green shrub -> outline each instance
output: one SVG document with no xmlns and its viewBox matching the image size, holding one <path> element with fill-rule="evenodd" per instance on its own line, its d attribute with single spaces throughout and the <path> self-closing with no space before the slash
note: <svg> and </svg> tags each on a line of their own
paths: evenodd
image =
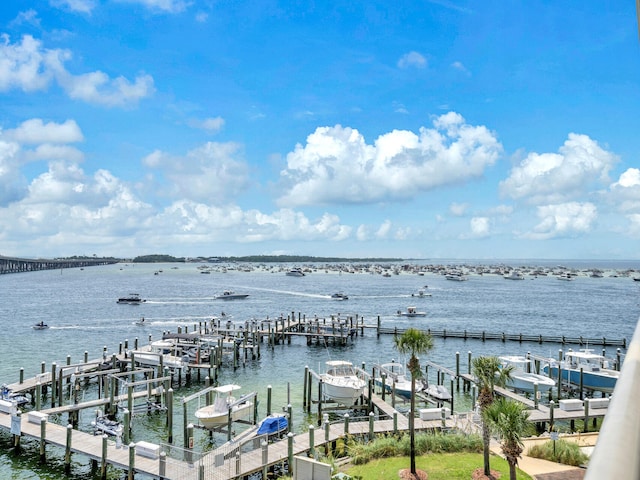
<svg viewBox="0 0 640 480">
<path fill-rule="evenodd" d="M 563 440 L 558 440 L 554 441 L 550 440 L 540 445 L 533 446 L 526 455 L 572 466 L 579 466 L 584 464 L 588 461 L 588 456 L 580 450 L 580 447 L 576 443 Z"/>
</svg>

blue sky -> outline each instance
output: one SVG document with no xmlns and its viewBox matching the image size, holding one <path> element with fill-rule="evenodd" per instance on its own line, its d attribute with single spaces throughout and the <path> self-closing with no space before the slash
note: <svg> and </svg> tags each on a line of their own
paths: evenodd
<svg viewBox="0 0 640 480">
<path fill-rule="evenodd" d="M 0 256 L 49 257 L 87 254 L 122 256 L 165 253 L 177 256 L 283 254 L 350 257 L 640 259 L 640 46 L 634 2 L 463 1 L 451 0 L 292 2 L 272 0 L 235 2 L 170 0 L 14 0 L 0 4 Z"/>
</svg>

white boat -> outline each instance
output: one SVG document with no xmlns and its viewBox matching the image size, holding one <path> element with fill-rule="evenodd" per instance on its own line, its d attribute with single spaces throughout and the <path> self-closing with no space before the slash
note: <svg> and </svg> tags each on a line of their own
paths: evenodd
<svg viewBox="0 0 640 480">
<path fill-rule="evenodd" d="M 151 342 L 149 350 L 135 350 L 130 352 L 133 356 L 136 363 L 147 366 L 159 366 L 162 361 L 163 367 L 176 368 L 181 368 L 187 365 L 186 364 L 185 357 L 181 356 L 175 355 L 176 347 L 173 342 L 162 340 Z"/>
<path fill-rule="evenodd" d="M 541 394 L 547 392 L 556 385 L 555 381 L 546 375 L 536 374 L 534 366 L 532 361 L 523 356 L 499 356 L 502 367 L 509 366 L 514 366 L 511 375 L 511 380 L 507 382 L 506 386 L 520 391 L 529 392 L 534 392 L 534 384 L 538 383 L 538 390 Z"/>
<path fill-rule="evenodd" d="M 620 375 L 619 371 L 612 369 L 608 359 L 602 355 L 596 354 L 590 349 L 584 349 L 576 352 L 570 351 L 565 353 L 564 358 L 561 362 L 553 361 L 543 369 L 553 378 L 558 378 L 558 365 L 561 370 L 562 380 L 575 386 L 579 386 L 581 382 L 580 378 L 582 374 L 582 388 L 612 393 Z"/>
<path fill-rule="evenodd" d="M 556 276 L 557 279 L 565 281 L 572 281 L 573 279 L 573 277 L 571 273 L 562 273 Z"/>
<path fill-rule="evenodd" d="M 142 303 L 146 301 L 142 299 L 139 294 L 135 293 L 131 293 L 126 297 L 122 297 L 118 298 L 117 303 L 122 304 L 126 304 L 137 305 Z"/>
<path fill-rule="evenodd" d="M 523 274 L 516 270 L 512 270 L 507 274 L 503 275 L 503 278 L 510 280 L 524 280 L 524 278 L 525 278 Z"/>
<path fill-rule="evenodd" d="M 426 293 L 423 289 L 419 289 L 417 293 L 412 293 L 411 296 L 414 297 L 422 298 L 426 297 L 430 297 L 433 295 L 430 293 Z"/>
<path fill-rule="evenodd" d="M 462 272 L 458 271 L 452 271 L 445 273 L 445 277 L 447 280 L 458 281 L 465 281 L 468 279 L 467 278 Z"/>
<path fill-rule="evenodd" d="M 124 429 L 123 425 L 117 421 L 109 419 L 106 415 L 99 415 L 94 421 L 90 422 L 94 429 L 94 435 L 105 434 L 113 436 L 122 436 Z"/>
<path fill-rule="evenodd" d="M 305 276 L 305 274 L 302 270 L 301 268 L 297 267 L 296 268 L 292 268 L 292 269 L 286 272 L 287 277 L 288 276 L 301 277 Z"/>
<path fill-rule="evenodd" d="M 395 388 L 395 393 L 405 398 L 410 399 L 412 390 L 411 387 L 411 378 L 407 378 L 405 372 L 405 368 L 403 364 L 398 362 L 391 362 L 380 365 L 379 370 L 380 375 L 375 380 L 376 385 L 382 387 L 382 374 L 386 375 L 384 383 L 386 392 L 391 393 Z M 423 386 L 421 382 L 416 382 L 415 392 L 420 392 Z"/>
<path fill-rule="evenodd" d="M 242 388 L 234 384 L 227 384 L 212 389 L 216 394 L 213 404 L 200 408 L 195 412 L 195 416 L 205 429 L 213 429 L 228 425 L 229 417 L 233 421 L 248 417 L 252 413 L 254 404 L 250 399 L 254 394 L 250 394 L 237 399 L 233 396 L 233 392 Z"/>
<path fill-rule="evenodd" d="M 452 396 L 448 389 L 443 385 L 431 384 L 423 391 L 429 396 L 436 400 L 441 401 L 451 401 Z"/>
<path fill-rule="evenodd" d="M 319 375 L 323 382 L 323 395 L 325 399 L 332 400 L 340 404 L 350 406 L 354 404 L 358 398 L 362 395 L 367 384 L 366 381 L 359 377 L 356 370 L 350 361 L 326 361 L 327 372 Z"/>
<path fill-rule="evenodd" d="M 220 295 L 216 296 L 216 299 L 225 300 L 232 300 L 243 299 L 248 298 L 249 294 L 236 293 L 230 290 L 226 290 Z"/>
<path fill-rule="evenodd" d="M 338 292 L 331 295 L 331 298 L 337 300 L 348 300 L 349 297 L 346 294 Z"/>
<path fill-rule="evenodd" d="M 398 316 L 413 317 L 422 317 L 426 316 L 426 312 L 417 310 L 417 307 L 413 306 L 409 306 L 405 312 L 398 310 L 397 314 Z"/>
</svg>

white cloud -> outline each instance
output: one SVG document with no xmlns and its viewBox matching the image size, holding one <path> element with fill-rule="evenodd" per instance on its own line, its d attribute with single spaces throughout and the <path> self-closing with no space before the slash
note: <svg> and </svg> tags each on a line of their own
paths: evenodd
<svg viewBox="0 0 640 480">
<path fill-rule="evenodd" d="M 422 69 L 427 67 L 427 59 L 421 54 L 412 50 L 411 52 L 405 54 L 398 60 L 397 65 L 399 68 L 404 69 L 411 67 L 414 67 Z"/>
<path fill-rule="evenodd" d="M 24 144 L 53 143 L 51 144 L 82 142 L 84 138 L 80 128 L 74 120 L 67 120 L 63 123 L 50 122 L 44 123 L 42 119 L 38 118 L 23 121 L 17 128 L 4 130 L 1 135 L 5 138 Z"/>
<path fill-rule="evenodd" d="M 225 120 L 221 117 L 211 117 L 201 120 L 193 120 L 188 123 L 193 127 L 204 130 L 210 133 L 217 133 L 223 128 L 225 124 Z"/>
<path fill-rule="evenodd" d="M 541 206 L 537 207 L 537 215 L 540 221 L 535 227 L 533 231 L 524 235 L 525 238 L 544 240 L 559 237 L 570 237 L 590 232 L 597 217 L 597 209 L 595 205 L 591 203 L 568 202 L 568 203 Z"/>
<path fill-rule="evenodd" d="M 125 3 L 139 4 L 152 11 L 159 11 L 167 13 L 180 13 L 186 10 L 187 7 L 190 6 L 191 2 L 180 0 L 119 0 L 120 2 Z"/>
<path fill-rule="evenodd" d="M 629 235 L 633 238 L 640 238 L 640 213 L 636 214 L 631 214 L 626 216 L 629 221 L 629 226 L 628 231 Z"/>
<path fill-rule="evenodd" d="M 490 232 L 490 219 L 487 217 L 474 217 L 470 219 L 470 224 L 471 236 L 474 238 L 480 238 L 488 236 Z"/>
<path fill-rule="evenodd" d="M 246 188 L 248 184 L 248 168 L 242 157 L 242 150 L 239 144 L 230 142 L 226 143 L 208 142 L 200 147 L 192 150 L 183 156 L 174 156 L 158 151 L 152 153 L 143 159 L 143 164 L 152 169 L 167 180 L 170 185 L 166 187 L 157 187 L 164 190 L 164 194 L 174 198 L 183 198 L 213 204 L 222 204 L 229 198 L 235 196 Z"/>
<path fill-rule="evenodd" d="M 524 199 L 533 204 L 556 203 L 576 198 L 581 195 L 591 187 L 594 182 L 608 182 L 608 173 L 617 161 L 617 157 L 599 146 L 597 142 L 584 135 L 571 133 L 557 154 L 553 153 L 531 153 L 517 166 L 512 169 L 509 177 L 500 183 L 500 189 L 502 194 L 515 199 Z"/>
<path fill-rule="evenodd" d="M 452 203 L 449 207 L 449 211 L 452 215 L 457 216 L 463 216 L 466 212 L 468 209 L 470 205 L 467 203 Z"/>
<path fill-rule="evenodd" d="M 471 74 L 467 68 L 461 63 L 463 62 L 456 61 L 451 64 L 451 65 L 454 69 L 463 73 L 467 76 L 471 76 Z"/>
<path fill-rule="evenodd" d="M 17 16 L 11 23 L 12 26 L 26 24 L 34 26 L 40 28 L 41 21 L 38 17 L 37 11 L 33 9 L 27 9 L 29 10 L 19 12 Z"/>
<path fill-rule="evenodd" d="M 617 182 L 613 183 L 610 188 L 610 194 L 607 199 L 612 203 L 616 205 L 617 209 L 622 212 L 635 212 L 640 213 L 640 169 L 634 168 L 630 168 L 621 174 Z"/>
<path fill-rule="evenodd" d="M 424 192 L 444 185 L 459 184 L 481 176 L 486 168 L 494 164 L 503 149 L 495 137 L 485 126 L 469 126 L 459 114 L 451 112 L 434 119 L 434 129 L 420 128 L 419 135 L 409 131 L 396 130 L 378 137 L 373 145 L 368 145 L 363 137 L 357 130 L 339 125 L 332 127 L 320 127 L 312 134 L 308 136 L 306 145 L 297 144 L 295 150 L 287 155 L 287 169 L 281 172 L 283 196 L 278 201 L 284 206 L 344 203 L 366 204 L 390 199 L 395 200 L 411 198 Z"/>
<path fill-rule="evenodd" d="M 71 59 L 71 52 L 63 49 L 44 49 L 41 42 L 28 35 L 23 36 L 20 43 L 11 44 L 8 35 L 2 35 L 0 47 L 0 91 L 8 91 L 16 87 L 26 92 L 45 90 L 54 79 L 71 98 L 95 104 L 107 106 L 131 106 L 154 92 L 153 79 L 150 75 L 141 74 L 132 82 L 121 76 L 113 79 L 103 72 L 98 71 L 77 75 L 73 75 L 65 69 L 64 63 Z"/>
<path fill-rule="evenodd" d="M 208 19 L 208 14 L 205 12 L 201 11 L 196 13 L 195 18 L 196 22 L 201 23 L 205 23 Z"/>
<path fill-rule="evenodd" d="M 78 12 L 86 14 L 90 14 L 97 5 L 97 0 L 50 0 L 51 5 L 57 8 L 67 9 L 74 12 Z"/>
</svg>

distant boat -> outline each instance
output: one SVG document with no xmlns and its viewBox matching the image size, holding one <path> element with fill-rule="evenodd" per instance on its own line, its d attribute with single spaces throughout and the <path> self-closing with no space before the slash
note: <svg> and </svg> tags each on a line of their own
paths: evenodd
<svg viewBox="0 0 640 480">
<path fill-rule="evenodd" d="M 45 324 L 45 323 L 41 321 L 41 322 L 37 324 L 32 327 L 35 330 L 44 330 L 49 328 L 48 324 Z"/>
<path fill-rule="evenodd" d="M 296 267 L 297 268 L 293 268 L 285 273 L 288 276 L 298 277 L 302 277 L 306 275 L 305 274 L 300 268 Z"/>
<path fill-rule="evenodd" d="M 139 294 L 135 293 L 131 293 L 126 297 L 122 297 L 118 298 L 117 303 L 122 304 L 126 304 L 137 305 L 146 301 L 141 298 Z"/>
<path fill-rule="evenodd" d="M 397 314 L 398 316 L 415 317 L 421 317 L 426 316 L 426 312 L 421 311 L 417 311 L 417 307 L 413 306 L 409 306 L 405 312 L 398 310 Z"/>
<path fill-rule="evenodd" d="M 335 293 L 331 295 L 331 298 L 337 300 L 348 300 L 349 297 L 346 294 L 342 293 Z"/>
<path fill-rule="evenodd" d="M 232 300 L 243 299 L 248 298 L 249 294 L 236 293 L 230 290 L 225 290 L 222 294 L 216 297 L 216 299 L 225 300 Z"/>
<path fill-rule="evenodd" d="M 503 278 L 510 280 L 524 280 L 524 278 L 525 278 L 523 274 L 516 270 L 512 270 L 507 274 L 503 275 Z"/>
<path fill-rule="evenodd" d="M 563 381 L 568 382 L 575 386 L 579 386 L 581 375 L 583 388 L 612 393 L 620 374 L 620 372 L 611 368 L 608 359 L 601 355 L 595 353 L 590 349 L 584 349 L 576 352 L 572 351 L 564 353 L 564 359 L 559 364 Z M 550 366 L 546 366 L 544 370 L 548 374 L 553 378 L 558 378 L 558 361 L 553 361 Z"/>
<path fill-rule="evenodd" d="M 573 277 L 571 273 L 562 273 L 556 276 L 557 279 L 565 281 L 572 281 L 573 279 Z"/>
<path fill-rule="evenodd" d="M 426 293 L 423 289 L 419 289 L 417 293 L 412 293 L 411 296 L 413 297 L 417 297 L 421 298 L 426 297 L 430 297 L 433 295 L 430 293 Z"/>
<path fill-rule="evenodd" d="M 448 280 L 457 281 L 466 281 L 467 277 L 461 272 L 457 271 L 452 271 L 445 274 L 445 278 Z"/>
</svg>

